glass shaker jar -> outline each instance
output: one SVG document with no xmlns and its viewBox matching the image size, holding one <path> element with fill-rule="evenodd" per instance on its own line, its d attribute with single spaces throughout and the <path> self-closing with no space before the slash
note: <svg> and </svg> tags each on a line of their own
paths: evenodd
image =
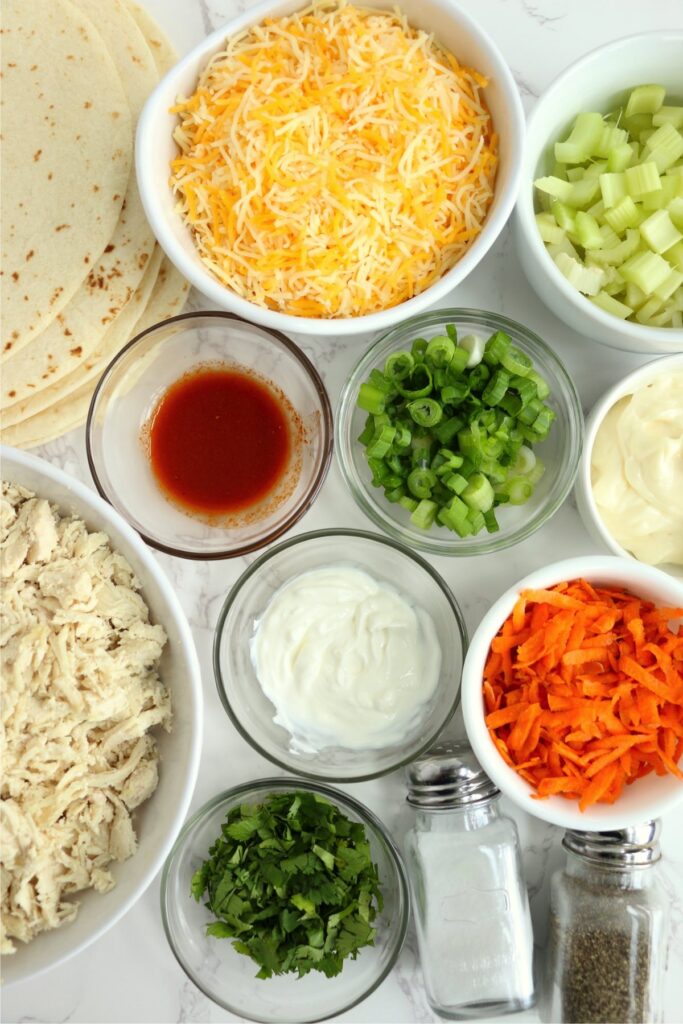
<svg viewBox="0 0 683 1024">
<path fill-rule="evenodd" d="M 514 822 L 499 812 L 499 791 L 484 772 L 466 744 L 446 742 L 437 745 L 408 767 L 408 802 L 416 810 L 414 823 L 406 838 L 406 861 L 411 882 L 419 951 L 428 1001 L 435 1012 L 451 1019 L 494 1016 L 527 1008 L 534 1003 L 533 963 L 533 935 L 526 888 L 523 880 L 518 833 Z"/>
<path fill-rule="evenodd" d="M 567 852 L 567 866 L 554 875 L 551 882 L 548 975 L 548 1019 L 554 1022 L 633 1024 L 661 1021 L 663 974 L 666 952 L 668 906 L 657 868 L 661 855 L 658 839 L 659 823 L 653 821 L 614 832 L 567 831 L 562 842 Z"/>
</svg>

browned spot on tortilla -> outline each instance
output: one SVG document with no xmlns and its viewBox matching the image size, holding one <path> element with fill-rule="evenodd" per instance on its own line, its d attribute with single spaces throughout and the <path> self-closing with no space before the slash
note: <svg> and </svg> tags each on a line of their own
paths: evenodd
<svg viewBox="0 0 683 1024">
<path fill-rule="evenodd" d="M 12 273 L 12 278 L 16 283 L 19 279 L 19 275 L 16 271 Z"/>
<path fill-rule="evenodd" d="M 62 224 L 55 227 L 55 232 L 59 232 L 70 227 L 70 225 L 65 223 L 66 224 Z"/>
<path fill-rule="evenodd" d="M 87 256 L 84 257 L 84 262 L 86 265 L 90 263 L 90 258 Z"/>
<path fill-rule="evenodd" d="M 15 340 L 19 338 L 19 332 L 16 330 L 15 329 L 12 333 L 11 337 Z"/>
<path fill-rule="evenodd" d="M 6 342 L 4 347 L 4 351 L 7 351 L 11 349 L 13 344 L 12 342 Z"/>
<path fill-rule="evenodd" d="M 53 178 L 53 172 L 49 172 L 47 176 L 48 180 L 52 180 Z"/>
<path fill-rule="evenodd" d="M 113 111 L 112 110 L 111 115 L 113 119 L 118 119 L 119 115 L 120 117 L 120 112 L 118 111 Z"/>
<path fill-rule="evenodd" d="M 33 161 L 36 162 L 39 160 L 42 153 L 42 149 L 38 149 L 33 155 Z"/>
<path fill-rule="evenodd" d="M 8 391 L 8 396 L 10 397 L 14 397 L 16 396 L 16 392 L 14 389 L 9 392 Z"/>
<path fill-rule="evenodd" d="M 67 328 L 65 328 L 63 333 L 64 333 L 65 336 L 71 336 L 72 334 L 72 332 Z"/>
<path fill-rule="evenodd" d="M 35 254 L 33 249 L 31 249 L 26 253 L 25 260 L 27 262 L 31 260 L 34 255 Z"/>
<path fill-rule="evenodd" d="M 139 255 L 138 264 L 140 268 L 144 268 L 145 265 L 149 258 L 148 254 L 143 252 Z"/>
<path fill-rule="evenodd" d="M 97 193 L 100 189 L 100 186 L 96 184 L 94 185 L 93 186 L 93 191 Z"/>
<path fill-rule="evenodd" d="M 92 106 L 92 102 L 90 101 L 85 101 L 84 106 L 85 109 L 90 109 Z"/>
<path fill-rule="evenodd" d="M 70 354 L 73 356 L 78 357 L 82 354 L 82 346 L 78 346 L 70 350 Z"/>
<path fill-rule="evenodd" d="M 109 253 L 113 251 L 115 247 L 114 245 L 110 243 L 105 247 L 104 252 L 105 253 Z"/>
</svg>

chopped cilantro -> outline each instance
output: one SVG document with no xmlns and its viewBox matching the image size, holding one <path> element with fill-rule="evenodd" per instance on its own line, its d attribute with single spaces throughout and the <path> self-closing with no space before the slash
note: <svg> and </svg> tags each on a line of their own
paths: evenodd
<svg viewBox="0 0 683 1024">
<path fill-rule="evenodd" d="M 250 957 L 259 965 L 258 978 L 268 978 L 275 974 L 296 973 L 300 977 L 315 969 L 330 977 L 339 974 L 347 957 L 355 959 L 360 948 L 374 944 L 375 930 L 371 924 L 383 906 L 377 870 L 372 861 L 364 826 L 345 817 L 339 808 L 320 796 L 306 791 L 273 794 L 263 804 L 244 804 L 230 811 L 206 860 L 193 876 L 191 890 L 197 902 L 207 895 L 206 905 L 216 919 L 206 927 L 208 936 L 232 938 L 235 950 Z"/>
</svg>

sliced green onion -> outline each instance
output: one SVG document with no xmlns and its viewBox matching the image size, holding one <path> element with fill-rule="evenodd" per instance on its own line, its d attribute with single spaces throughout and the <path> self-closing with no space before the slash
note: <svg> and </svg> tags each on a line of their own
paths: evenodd
<svg viewBox="0 0 683 1024">
<path fill-rule="evenodd" d="M 434 367 L 446 367 L 450 362 L 453 357 L 456 347 L 452 339 L 448 335 L 434 337 L 429 342 L 425 354 L 425 359 L 431 362 Z"/>
<path fill-rule="evenodd" d="M 427 398 L 421 398 L 410 402 L 407 407 L 409 413 L 411 417 L 419 426 L 430 427 L 436 426 L 441 421 L 443 414 L 443 410 L 441 405 L 435 399 Z"/>
<path fill-rule="evenodd" d="M 404 380 L 411 375 L 415 365 L 415 360 L 411 352 L 403 351 L 390 354 L 386 360 L 384 372 L 385 377 L 395 382 Z"/>
</svg>

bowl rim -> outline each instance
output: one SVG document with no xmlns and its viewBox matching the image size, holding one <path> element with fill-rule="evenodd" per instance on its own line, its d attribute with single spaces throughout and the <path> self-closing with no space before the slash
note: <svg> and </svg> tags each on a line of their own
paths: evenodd
<svg viewBox="0 0 683 1024">
<path fill-rule="evenodd" d="M 552 518 L 569 496 L 576 480 L 584 438 L 584 420 L 581 402 L 574 380 L 553 348 L 529 327 L 499 313 L 463 307 L 448 307 L 427 312 L 396 325 L 379 336 L 354 364 L 342 387 L 335 412 L 335 455 L 343 477 L 357 505 L 371 521 L 393 539 L 404 545 L 408 542 L 401 530 L 405 529 L 410 539 L 410 544 L 418 550 L 446 557 L 474 557 L 504 550 L 524 541 Z M 495 534 L 479 534 L 472 538 L 447 538 L 448 544 L 437 543 L 427 530 L 422 535 L 408 527 L 398 529 L 388 512 L 385 517 L 378 513 L 368 496 L 371 492 L 363 481 L 358 487 L 351 470 L 352 458 L 345 441 L 346 427 L 355 409 L 354 392 L 377 360 L 375 354 L 392 336 L 409 327 L 419 333 L 419 329 L 448 321 L 457 323 L 458 319 L 480 326 L 494 324 L 496 329 L 511 330 L 516 344 L 529 342 L 532 349 L 536 346 L 551 363 L 567 393 L 560 401 L 566 407 L 571 430 L 575 432 L 575 443 L 571 446 L 566 463 L 568 470 L 566 485 L 543 513 L 528 521 L 509 537 L 503 538 Z"/>
<path fill-rule="evenodd" d="M 541 800 L 532 798 L 533 789 L 505 763 L 491 740 L 484 721 L 482 693 L 483 670 L 491 642 L 504 620 L 511 612 L 520 591 L 526 588 L 545 588 L 565 580 L 583 577 L 594 580 L 604 575 L 621 577 L 622 585 L 636 590 L 641 583 L 663 592 L 680 591 L 680 600 L 683 605 L 683 582 L 656 568 L 634 560 L 610 555 L 582 555 L 547 564 L 526 575 L 504 591 L 481 620 L 472 638 L 463 668 L 462 679 L 462 705 L 464 722 L 470 743 L 483 768 L 505 796 L 526 813 L 556 826 L 592 832 L 624 828 L 641 822 L 647 817 L 659 817 L 683 799 L 683 786 L 660 800 L 647 812 L 640 810 L 623 813 L 621 818 L 601 813 L 599 804 L 592 806 L 590 819 L 578 809 L 578 804 L 561 797 L 551 797 Z"/>
<path fill-rule="evenodd" d="M 221 805 L 233 804 L 242 795 L 248 792 L 269 792 L 301 789 L 319 794 L 342 808 L 346 807 L 355 812 L 364 824 L 369 824 L 380 837 L 386 848 L 394 868 L 398 888 L 402 897 L 403 910 L 398 926 L 395 948 L 381 972 L 369 988 L 358 997 L 322 1017 L 316 1016 L 301 1020 L 301 1024 L 312 1024 L 316 1021 L 330 1019 L 360 1004 L 379 987 L 394 968 L 404 944 L 411 915 L 411 894 L 405 862 L 396 842 L 387 827 L 373 811 L 356 798 L 333 786 L 294 776 L 278 776 L 244 782 L 221 792 L 201 806 L 185 823 L 176 838 L 163 866 L 160 887 L 160 907 L 163 926 L 167 941 L 176 960 L 189 979 L 213 1002 L 229 1012 L 240 1015 L 244 1012 L 217 998 L 187 966 L 177 948 L 167 914 L 166 901 L 170 871 L 176 857 L 181 853 L 184 842 L 189 834 L 199 822 L 206 819 Z M 249 1016 L 249 1020 L 269 1022 L 270 1018 Z"/>
<path fill-rule="evenodd" d="M 466 623 L 457 599 L 444 579 L 424 558 L 404 545 L 389 537 L 363 530 L 339 527 L 333 527 L 299 534 L 269 549 L 250 564 L 229 590 L 219 613 L 214 632 L 212 655 L 215 684 L 221 704 L 238 733 L 264 758 L 286 771 L 294 771 L 302 778 L 324 785 L 329 782 L 342 784 L 363 782 L 382 777 L 408 764 L 428 748 L 451 720 L 460 703 L 462 676 L 469 640 Z M 445 597 L 453 614 L 461 644 L 461 666 L 454 698 L 444 719 L 421 742 L 419 748 L 388 766 L 375 771 L 351 775 L 322 776 L 281 759 L 263 748 L 239 720 L 228 697 L 228 674 L 222 671 L 220 650 L 228 616 L 244 585 L 269 561 L 288 549 L 311 541 L 332 536 L 358 538 L 383 545 L 406 556 L 426 572 Z"/>
<path fill-rule="evenodd" d="M 305 317 L 269 310 L 239 296 L 217 280 L 201 263 L 191 258 L 176 240 L 160 201 L 157 181 L 152 179 L 153 155 L 152 128 L 159 114 L 176 100 L 176 83 L 197 61 L 202 60 L 228 38 L 258 23 L 283 6 L 283 0 L 264 0 L 256 6 L 242 12 L 215 30 L 197 45 L 166 73 L 147 100 L 139 118 L 135 142 L 136 173 L 143 207 L 154 234 L 163 250 L 182 275 L 217 305 L 265 327 L 330 337 L 382 330 L 408 316 L 416 315 L 444 297 L 474 270 L 500 235 L 513 210 L 521 181 L 525 126 L 524 112 L 518 88 L 508 64 L 494 39 L 462 6 L 453 4 L 448 0 L 431 0 L 446 16 L 467 32 L 486 51 L 508 108 L 505 129 L 510 138 L 509 177 L 505 190 L 494 190 L 494 197 L 499 197 L 499 206 L 491 215 L 491 207 L 481 231 L 457 263 L 425 290 L 395 306 L 361 316 L 332 319 Z M 300 0 L 291 10 L 304 9 L 307 0 Z M 387 1 L 385 7 L 388 11 L 392 5 Z"/>
<path fill-rule="evenodd" d="M 89 487 L 60 468 L 37 456 L 4 444 L 0 448 L 0 458 L 5 468 L 7 462 L 25 466 L 67 488 L 82 508 L 95 510 L 104 520 L 113 524 L 141 562 L 159 589 L 170 610 L 170 616 L 178 632 L 188 668 L 186 682 L 189 690 L 192 715 L 192 731 L 190 742 L 189 764 L 182 791 L 178 797 L 166 839 L 141 876 L 129 898 L 123 902 L 105 922 L 76 946 L 46 965 L 17 979 L 4 979 L 5 986 L 27 982 L 71 959 L 100 938 L 122 918 L 140 899 L 152 883 L 173 846 L 185 820 L 195 788 L 200 764 L 203 736 L 203 692 L 199 660 L 189 624 L 172 583 L 152 553 L 120 513 Z"/>
<path fill-rule="evenodd" d="M 537 229 L 534 219 L 533 180 L 542 154 L 554 136 L 544 134 L 542 144 L 532 146 L 532 139 L 547 103 L 557 93 L 562 92 L 575 76 L 585 71 L 590 65 L 609 53 L 642 45 L 644 41 L 671 39 L 683 47 L 683 30 L 666 29 L 628 35 L 594 48 L 570 64 L 560 72 L 540 95 L 529 116 L 525 141 L 519 190 L 515 211 L 516 222 L 536 263 L 551 283 L 576 310 L 606 329 L 621 334 L 635 344 L 656 344 L 664 347 L 660 351 L 675 353 L 683 335 L 678 328 L 657 327 L 621 320 L 601 309 L 572 287 L 549 255 Z"/>
<path fill-rule="evenodd" d="M 683 369 L 683 351 L 651 360 L 621 378 L 598 398 L 586 419 L 584 443 L 575 487 L 580 490 L 584 508 L 579 510 L 587 515 L 596 531 L 610 550 L 620 557 L 640 562 L 633 554 L 619 544 L 605 526 L 596 505 L 591 480 L 592 452 L 598 432 L 607 414 L 620 399 L 632 393 L 640 384 L 644 384 L 668 369 Z M 668 571 L 655 565 L 662 571 Z"/>
<path fill-rule="evenodd" d="M 316 367 L 303 350 L 281 331 L 247 320 L 233 312 L 221 310 L 200 310 L 182 313 L 156 323 L 135 335 L 111 360 L 103 372 L 92 395 L 85 426 L 86 457 L 94 484 L 100 496 L 122 516 L 100 479 L 93 450 L 92 437 L 97 403 L 116 366 L 132 348 L 149 335 L 171 324 L 202 318 L 235 321 L 268 334 L 298 360 L 314 389 L 321 406 L 321 460 L 314 479 L 301 500 L 283 523 L 274 528 L 264 537 L 237 547 L 208 552 L 195 548 L 182 548 L 160 542 L 146 532 L 128 524 L 148 545 L 169 555 L 190 560 L 214 561 L 240 557 L 260 549 L 284 535 L 301 519 L 314 503 L 325 481 L 331 462 L 334 444 L 334 427 L 332 407 L 326 387 Z"/>
</svg>

